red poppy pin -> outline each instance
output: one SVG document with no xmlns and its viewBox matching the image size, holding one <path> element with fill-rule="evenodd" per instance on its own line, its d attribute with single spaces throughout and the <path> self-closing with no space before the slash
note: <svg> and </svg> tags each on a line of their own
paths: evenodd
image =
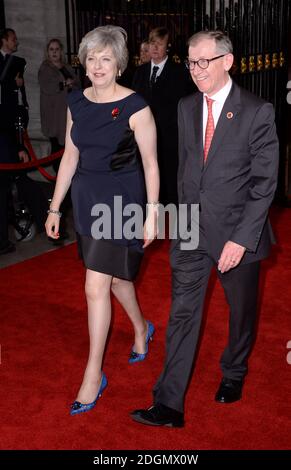
<svg viewBox="0 0 291 470">
<path fill-rule="evenodd" d="M 227 114 L 227 118 L 230 119 L 234 118 L 233 117 L 233 113 L 232 112 L 228 112 Z"/>
<path fill-rule="evenodd" d="M 118 117 L 119 113 L 119 109 L 117 107 L 113 109 L 111 113 L 114 120 Z"/>
</svg>

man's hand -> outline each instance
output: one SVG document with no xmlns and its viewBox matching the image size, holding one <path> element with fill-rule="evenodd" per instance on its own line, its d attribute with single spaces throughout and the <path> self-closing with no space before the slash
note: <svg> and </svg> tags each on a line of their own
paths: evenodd
<svg viewBox="0 0 291 470">
<path fill-rule="evenodd" d="M 18 152 L 19 160 L 25 163 L 29 161 L 29 156 L 25 150 L 22 150 Z"/>
<path fill-rule="evenodd" d="M 230 241 L 229 241 L 225 243 L 225 244 L 218 262 L 218 270 L 222 273 L 224 273 L 237 266 L 240 262 L 246 250 L 246 248 L 234 242 Z"/>
<path fill-rule="evenodd" d="M 24 83 L 24 79 L 19 76 L 19 71 L 15 78 L 16 83 L 18 87 L 22 87 Z"/>
</svg>

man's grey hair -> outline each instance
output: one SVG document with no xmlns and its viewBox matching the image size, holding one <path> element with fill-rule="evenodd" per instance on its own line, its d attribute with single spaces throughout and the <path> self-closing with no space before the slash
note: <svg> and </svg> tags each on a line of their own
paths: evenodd
<svg viewBox="0 0 291 470">
<path fill-rule="evenodd" d="M 221 54 L 233 53 L 233 47 L 232 43 L 230 39 L 226 34 L 221 31 L 216 31 L 201 31 L 191 36 L 188 41 L 188 46 L 196 46 L 201 41 L 206 39 L 215 40 L 216 46 L 216 53 Z"/>
<path fill-rule="evenodd" d="M 128 61 L 127 36 L 126 31 L 122 27 L 111 25 L 107 25 L 98 27 L 92 30 L 85 35 L 82 40 L 79 47 L 78 56 L 81 64 L 85 67 L 86 59 L 89 50 L 95 50 L 99 52 L 103 51 L 106 47 L 110 47 L 117 62 L 117 68 L 122 73 L 126 69 Z"/>
</svg>

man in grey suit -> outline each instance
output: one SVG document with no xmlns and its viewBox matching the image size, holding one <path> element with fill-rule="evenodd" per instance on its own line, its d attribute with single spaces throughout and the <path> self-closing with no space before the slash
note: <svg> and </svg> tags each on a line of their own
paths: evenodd
<svg viewBox="0 0 291 470">
<path fill-rule="evenodd" d="M 223 377 L 214 399 L 220 403 L 230 403 L 241 399 L 244 380 L 247 373 L 247 361 L 253 343 L 256 317 L 260 260 L 268 255 L 273 236 L 268 217 L 268 212 L 276 188 L 278 164 L 278 143 L 272 105 L 236 85 L 230 78 L 229 71 L 233 63 L 232 44 L 227 36 L 217 31 L 202 31 L 189 38 L 189 55 L 188 66 L 193 80 L 198 88 L 199 92 L 180 100 L 178 110 L 179 138 L 179 160 L 178 185 L 179 203 L 199 204 L 200 211 L 199 232 L 199 244 L 196 250 L 182 250 L 179 241 L 173 241 L 171 249 L 172 284 L 172 307 L 167 331 L 166 356 L 163 372 L 154 388 L 154 405 L 148 409 L 135 410 L 131 415 L 134 420 L 143 424 L 180 427 L 184 425 L 184 397 L 189 380 L 198 341 L 206 290 L 211 269 L 215 266 L 230 308 L 229 339 L 220 361 Z"/>
</svg>

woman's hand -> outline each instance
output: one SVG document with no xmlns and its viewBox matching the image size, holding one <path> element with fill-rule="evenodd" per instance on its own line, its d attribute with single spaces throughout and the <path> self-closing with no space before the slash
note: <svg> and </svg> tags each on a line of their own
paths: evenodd
<svg viewBox="0 0 291 470">
<path fill-rule="evenodd" d="M 49 213 L 45 225 L 47 236 L 52 238 L 54 239 L 58 239 L 60 235 L 59 236 L 60 217 L 56 214 Z"/>
<path fill-rule="evenodd" d="M 157 238 L 158 232 L 158 208 L 156 207 L 148 206 L 147 211 L 147 215 L 146 220 L 144 226 L 144 241 L 143 248 L 145 248 L 150 245 L 155 238 Z"/>
</svg>

